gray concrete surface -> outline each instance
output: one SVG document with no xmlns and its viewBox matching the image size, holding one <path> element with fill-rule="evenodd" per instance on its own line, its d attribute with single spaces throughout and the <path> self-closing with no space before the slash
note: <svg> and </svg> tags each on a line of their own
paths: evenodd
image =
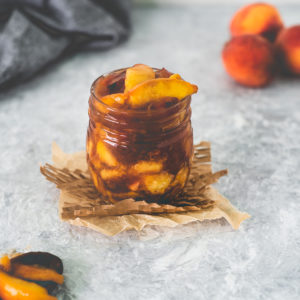
<svg viewBox="0 0 300 300">
<path fill-rule="evenodd" d="M 224 72 L 220 57 L 221 47 L 228 37 L 228 23 L 237 6 L 224 5 L 215 6 L 194 4 L 189 6 L 157 6 L 139 7 L 134 10 L 134 33 L 128 42 L 110 51 L 77 54 L 54 66 L 49 70 L 32 81 L 0 94 L 0 252 L 35 250 L 51 251 L 64 260 L 66 281 L 64 289 L 60 292 L 59 299 L 247 299 L 300 299 L 300 190 L 299 186 L 300 180 L 300 83 L 299 79 L 277 79 L 266 89 L 249 89 L 236 85 Z M 90 85 L 97 76 L 117 68 L 131 65 L 139 62 L 159 67 L 165 67 L 182 75 L 185 79 L 199 85 L 199 92 L 193 99 L 193 122 L 195 141 L 208 140 L 212 143 L 214 170 L 229 168 L 229 175 L 216 186 L 239 208 L 251 214 L 252 218 L 243 223 L 239 230 L 235 231 L 223 220 L 213 222 L 195 223 L 171 229 L 149 227 L 140 232 L 126 232 L 111 238 L 89 230 L 75 227 L 60 221 L 57 213 L 58 191 L 39 174 L 39 164 L 49 162 L 51 158 L 51 144 L 54 139 L 65 151 L 83 150 L 88 119 L 87 112 Z M 299 22 L 300 6 L 279 6 L 287 25 Z"/>
</svg>

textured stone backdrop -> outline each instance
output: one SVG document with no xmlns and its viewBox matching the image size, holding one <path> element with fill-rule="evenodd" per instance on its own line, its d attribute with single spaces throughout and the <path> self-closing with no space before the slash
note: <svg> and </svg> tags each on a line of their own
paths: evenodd
<svg viewBox="0 0 300 300">
<path fill-rule="evenodd" d="M 299 79 L 278 79 L 266 89 L 249 89 L 236 85 L 224 72 L 220 57 L 221 48 L 228 36 L 228 21 L 239 5 L 193 5 L 183 7 L 173 6 L 141 7 L 134 10 L 134 34 L 128 42 L 108 52 L 81 53 L 73 56 L 32 81 L 0 95 L 0 252 L 16 249 L 21 252 L 27 249 L 49 251 L 60 256 L 65 264 L 66 286 L 59 299 L 78 299 L 83 300 L 106 299 L 142 299 L 146 300 L 185 299 L 205 300 L 209 299 L 278 300 L 286 299 L 293 300 L 299 299 L 300 261 L 300 203 L 300 161 L 300 85 Z M 193 124 L 196 143 L 203 139 L 212 141 L 213 166 L 217 169 L 229 168 L 229 175 L 220 181 L 218 188 L 225 195 L 240 209 L 250 213 L 252 218 L 243 223 L 239 231 L 235 231 L 224 221 L 196 223 L 171 229 L 153 227 L 147 228 L 141 233 L 129 232 L 110 238 L 90 230 L 73 227 L 60 221 L 57 212 L 58 191 L 39 174 L 39 164 L 51 160 L 51 144 L 54 139 L 66 151 L 76 151 L 84 148 L 88 118 L 87 114 L 90 85 L 97 76 L 113 69 L 131 65 L 140 61 L 153 66 L 163 66 L 182 75 L 185 79 L 199 85 L 199 93 L 193 97 Z M 299 5 L 291 6 L 283 5 L 278 7 L 288 24 L 299 22 Z"/>
</svg>

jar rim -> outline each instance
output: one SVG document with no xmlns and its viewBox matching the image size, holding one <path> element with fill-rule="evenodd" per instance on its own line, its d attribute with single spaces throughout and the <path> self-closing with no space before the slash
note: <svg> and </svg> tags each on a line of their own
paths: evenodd
<svg viewBox="0 0 300 300">
<path fill-rule="evenodd" d="M 108 72 L 96 78 L 93 82 L 90 89 L 90 92 L 97 102 L 101 103 L 108 111 L 121 113 L 119 112 L 121 112 L 139 115 L 148 114 L 151 112 L 155 113 L 157 111 L 168 111 L 169 109 L 173 109 L 183 104 L 191 99 L 191 95 L 188 96 L 180 100 L 176 103 L 167 107 L 161 107 L 157 109 L 150 110 L 139 110 L 124 108 L 118 108 L 110 106 L 102 101 L 96 96 L 95 91 L 95 86 L 98 80 L 114 72 L 120 72 L 125 70 L 129 68 L 130 67 L 125 67 Z M 156 68 L 152 68 L 152 69 L 157 71 L 160 69 Z"/>
</svg>

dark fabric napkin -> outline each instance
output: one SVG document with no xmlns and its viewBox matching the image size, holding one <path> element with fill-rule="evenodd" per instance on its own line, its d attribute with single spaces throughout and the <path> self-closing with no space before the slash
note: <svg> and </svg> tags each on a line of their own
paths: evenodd
<svg viewBox="0 0 300 300">
<path fill-rule="evenodd" d="M 98 49 L 103 50 L 114 46 L 127 38 L 130 32 L 130 0 L 0 0 L 0 88 L 23 80 L 29 78 L 45 66 L 52 62 L 66 52 L 81 49 Z"/>
</svg>

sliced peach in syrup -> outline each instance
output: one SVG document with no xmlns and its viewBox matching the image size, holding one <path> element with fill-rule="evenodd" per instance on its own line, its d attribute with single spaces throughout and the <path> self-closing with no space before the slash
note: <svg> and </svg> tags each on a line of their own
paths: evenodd
<svg viewBox="0 0 300 300">
<path fill-rule="evenodd" d="M 172 78 L 159 78 L 157 79 L 149 80 L 138 85 L 134 88 L 128 92 L 128 103 L 130 107 L 134 108 L 138 108 L 143 107 L 152 102 L 164 101 L 162 99 L 168 99 L 171 97 L 176 98 L 180 100 L 188 96 L 197 92 L 198 87 L 185 81 Z"/>
<path fill-rule="evenodd" d="M 137 191 L 138 190 L 140 185 L 140 181 L 138 180 L 134 182 L 129 185 L 128 184 L 128 188 L 132 191 Z"/>
<path fill-rule="evenodd" d="M 189 173 L 189 169 L 186 165 L 185 167 L 181 168 L 176 175 L 175 179 L 172 185 L 174 186 L 178 184 L 182 187 L 184 187 L 188 177 Z"/>
<path fill-rule="evenodd" d="M 102 101 L 102 102 L 111 107 L 120 107 L 124 104 L 126 99 L 126 95 L 122 93 L 115 93 L 117 94 L 113 94 L 107 95 L 99 99 Z"/>
<path fill-rule="evenodd" d="M 135 173 L 157 173 L 161 171 L 163 167 L 163 162 L 161 161 L 139 161 L 139 162 L 132 166 L 130 170 L 131 171 Z"/>
<path fill-rule="evenodd" d="M 111 180 L 122 177 L 123 176 L 126 174 L 124 169 L 119 168 L 117 169 L 102 169 L 100 173 L 102 179 L 105 180 Z"/>
<path fill-rule="evenodd" d="M 107 165 L 107 166 L 114 167 L 118 166 L 119 164 L 117 160 L 112 154 L 107 147 L 103 142 L 99 141 L 97 144 L 97 154 L 99 155 L 100 161 Z"/>
<path fill-rule="evenodd" d="M 99 190 L 100 186 L 99 186 L 97 174 L 90 168 L 89 170 L 92 177 L 93 182 L 96 188 Z"/>
<path fill-rule="evenodd" d="M 98 170 L 101 169 L 102 165 L 100 160 L 98 156 L 96 155 L 94 156 L 89 156 L 90 161 L 94 168 Z"/>
<path fill-rule="evenodd" d="M 91 154 L 93 151 L 93 140 L 90 138 L 88 138 L 86 142 L 86 150 L 88 154 Z"/>
<path fill-rule="evenodd" d="M 98 100 L 94 98 L 91 100 L 95 109 L 95 111 L 99 112 L 105 115 L 105 113 L 106 115 L 109 111 L 108 107 L 117 108 L 118 108 L 122 107 L 125 102 L 127 95 L 126 95 L 122 93 L 115 93 L 117 94 L 112 94 L 101 97 L 99 102 Z M 89 108 L 89 114 L 91 117 L 91 112 Z"/>
<path fill-rule="evenodd" d="M 148 175 L 144 176 L 144 178 L 143 182 L 146 189 L 148 191 L 152 194 L 163 194 L 167 189 L 172 181 L 174 177 L 173 175 L 166 172 L 163 172 L 158 174 Z"/>
<path fill-rule="evenodd" d="M 155 73 L 152 68 L 146 65 L 142 64 L 137 64 L 132 67 L 127 69 L 126 71 L 125 82 L 125 92 L 129 91 L 137 85 L 145 81 L 156 78 L 155 77 Z"/>
</svg>

